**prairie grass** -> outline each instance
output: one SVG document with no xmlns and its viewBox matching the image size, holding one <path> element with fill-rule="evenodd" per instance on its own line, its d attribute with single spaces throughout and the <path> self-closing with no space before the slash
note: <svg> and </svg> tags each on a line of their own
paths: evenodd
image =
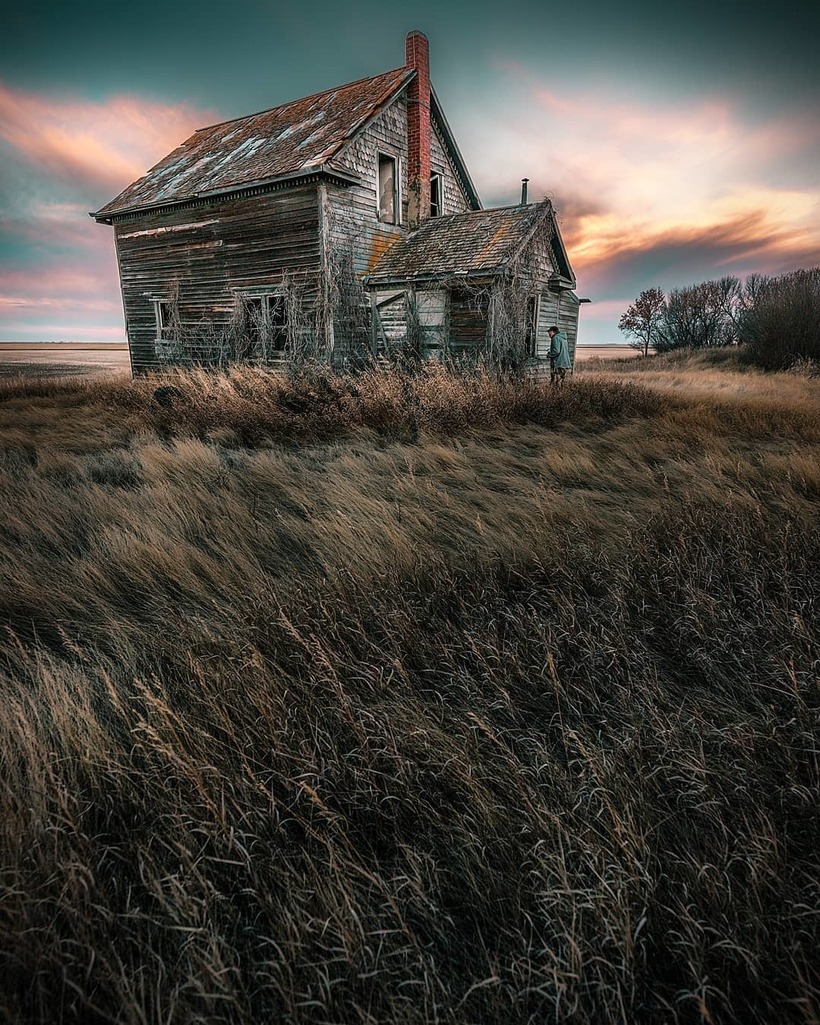
<svg viewBox="0 0 820 1025">
<path fill-rule="evenodd" d="M 0 1020 L 17 1023 L 320 1022 L 802 1023 L 820 1016 L 818 761 L 820 431 L 817 381 L 715 368 L 713 390 L 689 393 L 670 370 L 585 372 L 563 389 L 443 375 L 281 379 L 251 371 L 122 382 L 0 382 L 0 628 L 0 867 Z M 177 388 L 162 406 L 156 388 Z"/>
</svg>

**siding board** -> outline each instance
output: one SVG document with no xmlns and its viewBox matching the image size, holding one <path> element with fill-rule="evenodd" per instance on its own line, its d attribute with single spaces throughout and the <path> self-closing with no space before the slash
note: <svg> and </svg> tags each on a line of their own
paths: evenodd
<svg viewBox="0 0 820 1025">
<path fill-rule="evenodd" d="M 320 265 L 320 237 L 318 227 L 318 185 L 216 202 L 197 207 L 193 218 L 191 209 L 174 209 L 131 217 L 115 223 L 115 237 L 127 331 L 134 369 L 146 369 L 158 364 L 154 299 L 170 300 L 177 292 L 181 324 L 193 326 L 209 318 L 217 327 L 225 324 L 230 316 L 234 292 L 278 283 L 284 272 L 318 272 Z"/>
</svg>

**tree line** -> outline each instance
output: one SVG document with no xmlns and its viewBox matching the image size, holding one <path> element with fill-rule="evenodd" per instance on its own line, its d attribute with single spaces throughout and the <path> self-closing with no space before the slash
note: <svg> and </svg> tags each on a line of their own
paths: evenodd
<svg viewBox="0 0 820 1025">
<path fill-rule="evenodd" d="M 766 369 L 785 369 L 801 360 L 820 360 L 820 266 L 779 275 L 750 274 L 745 280 L 729 276 L 671 290 L 668 295 L 656 287 L 644 290 L 620 318 L 618 327 L 630 340 L 630 345 L 647 355 L 651 349 L 660 352 L 683 348 L 698 349 L 739 344 L 750 361 Z"/>
</svg>

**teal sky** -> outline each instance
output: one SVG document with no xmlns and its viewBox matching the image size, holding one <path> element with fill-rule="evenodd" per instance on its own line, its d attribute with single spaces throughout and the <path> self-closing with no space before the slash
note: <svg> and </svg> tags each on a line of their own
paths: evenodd
<svg viewBox="0 0 820 1025">
<path fill-rule="evenodd" d="M 0 44 L 0 340 L 122 339 L 123 329 L 111 230 L 92 223 L 86 211 L 99 208 L 200 125 L 247 113 L 403 64 L 404 33 L 419 28 L 430 37 L 432 79 L 485 205 L 514 203 L 522 175 L 531 178 L 531 198 L 552 195 L 582 294 L 594 301 L 583 310 L 582 341 L 618 341 L 617 316 L 640 290 L 655 285 L 667 288 L 728 273 L 773 272 L 820 264 L 820 79 L 816 50 L 820 29 L 820 6 L 791 3 L 635 3 L 620 6 L 589 0 L 576 4 L 491 3 L 390 5 L 373 3 L 277 5 L 247 0 L 228 5 L 184 1 L 125 8 L 99 3 L 34 3 L 13 13 Z"/>
</svg>

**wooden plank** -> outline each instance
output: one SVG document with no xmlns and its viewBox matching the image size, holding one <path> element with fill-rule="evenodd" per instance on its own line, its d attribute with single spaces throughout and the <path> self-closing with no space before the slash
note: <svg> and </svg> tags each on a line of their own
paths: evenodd
<svg viewBox="0 0 820 1025">
<path fill-rule="evenodd" d="M 153 300 L 170 298 L 178 293 L 181 324 L 190 328 L 209 318 L 218 330 L 230 320 L 234 292 L 273 285 L 282 281 L 283 273 L 319 274 L 322 249 L 317 185 L 309 186 L 206 204 L 193 211 L 173 209 L 161 213 L 151 212 L 115 223 L 115 235 L 128 337 L 135 369 L 157 364 L 156 327 Z"/>
</svg>

